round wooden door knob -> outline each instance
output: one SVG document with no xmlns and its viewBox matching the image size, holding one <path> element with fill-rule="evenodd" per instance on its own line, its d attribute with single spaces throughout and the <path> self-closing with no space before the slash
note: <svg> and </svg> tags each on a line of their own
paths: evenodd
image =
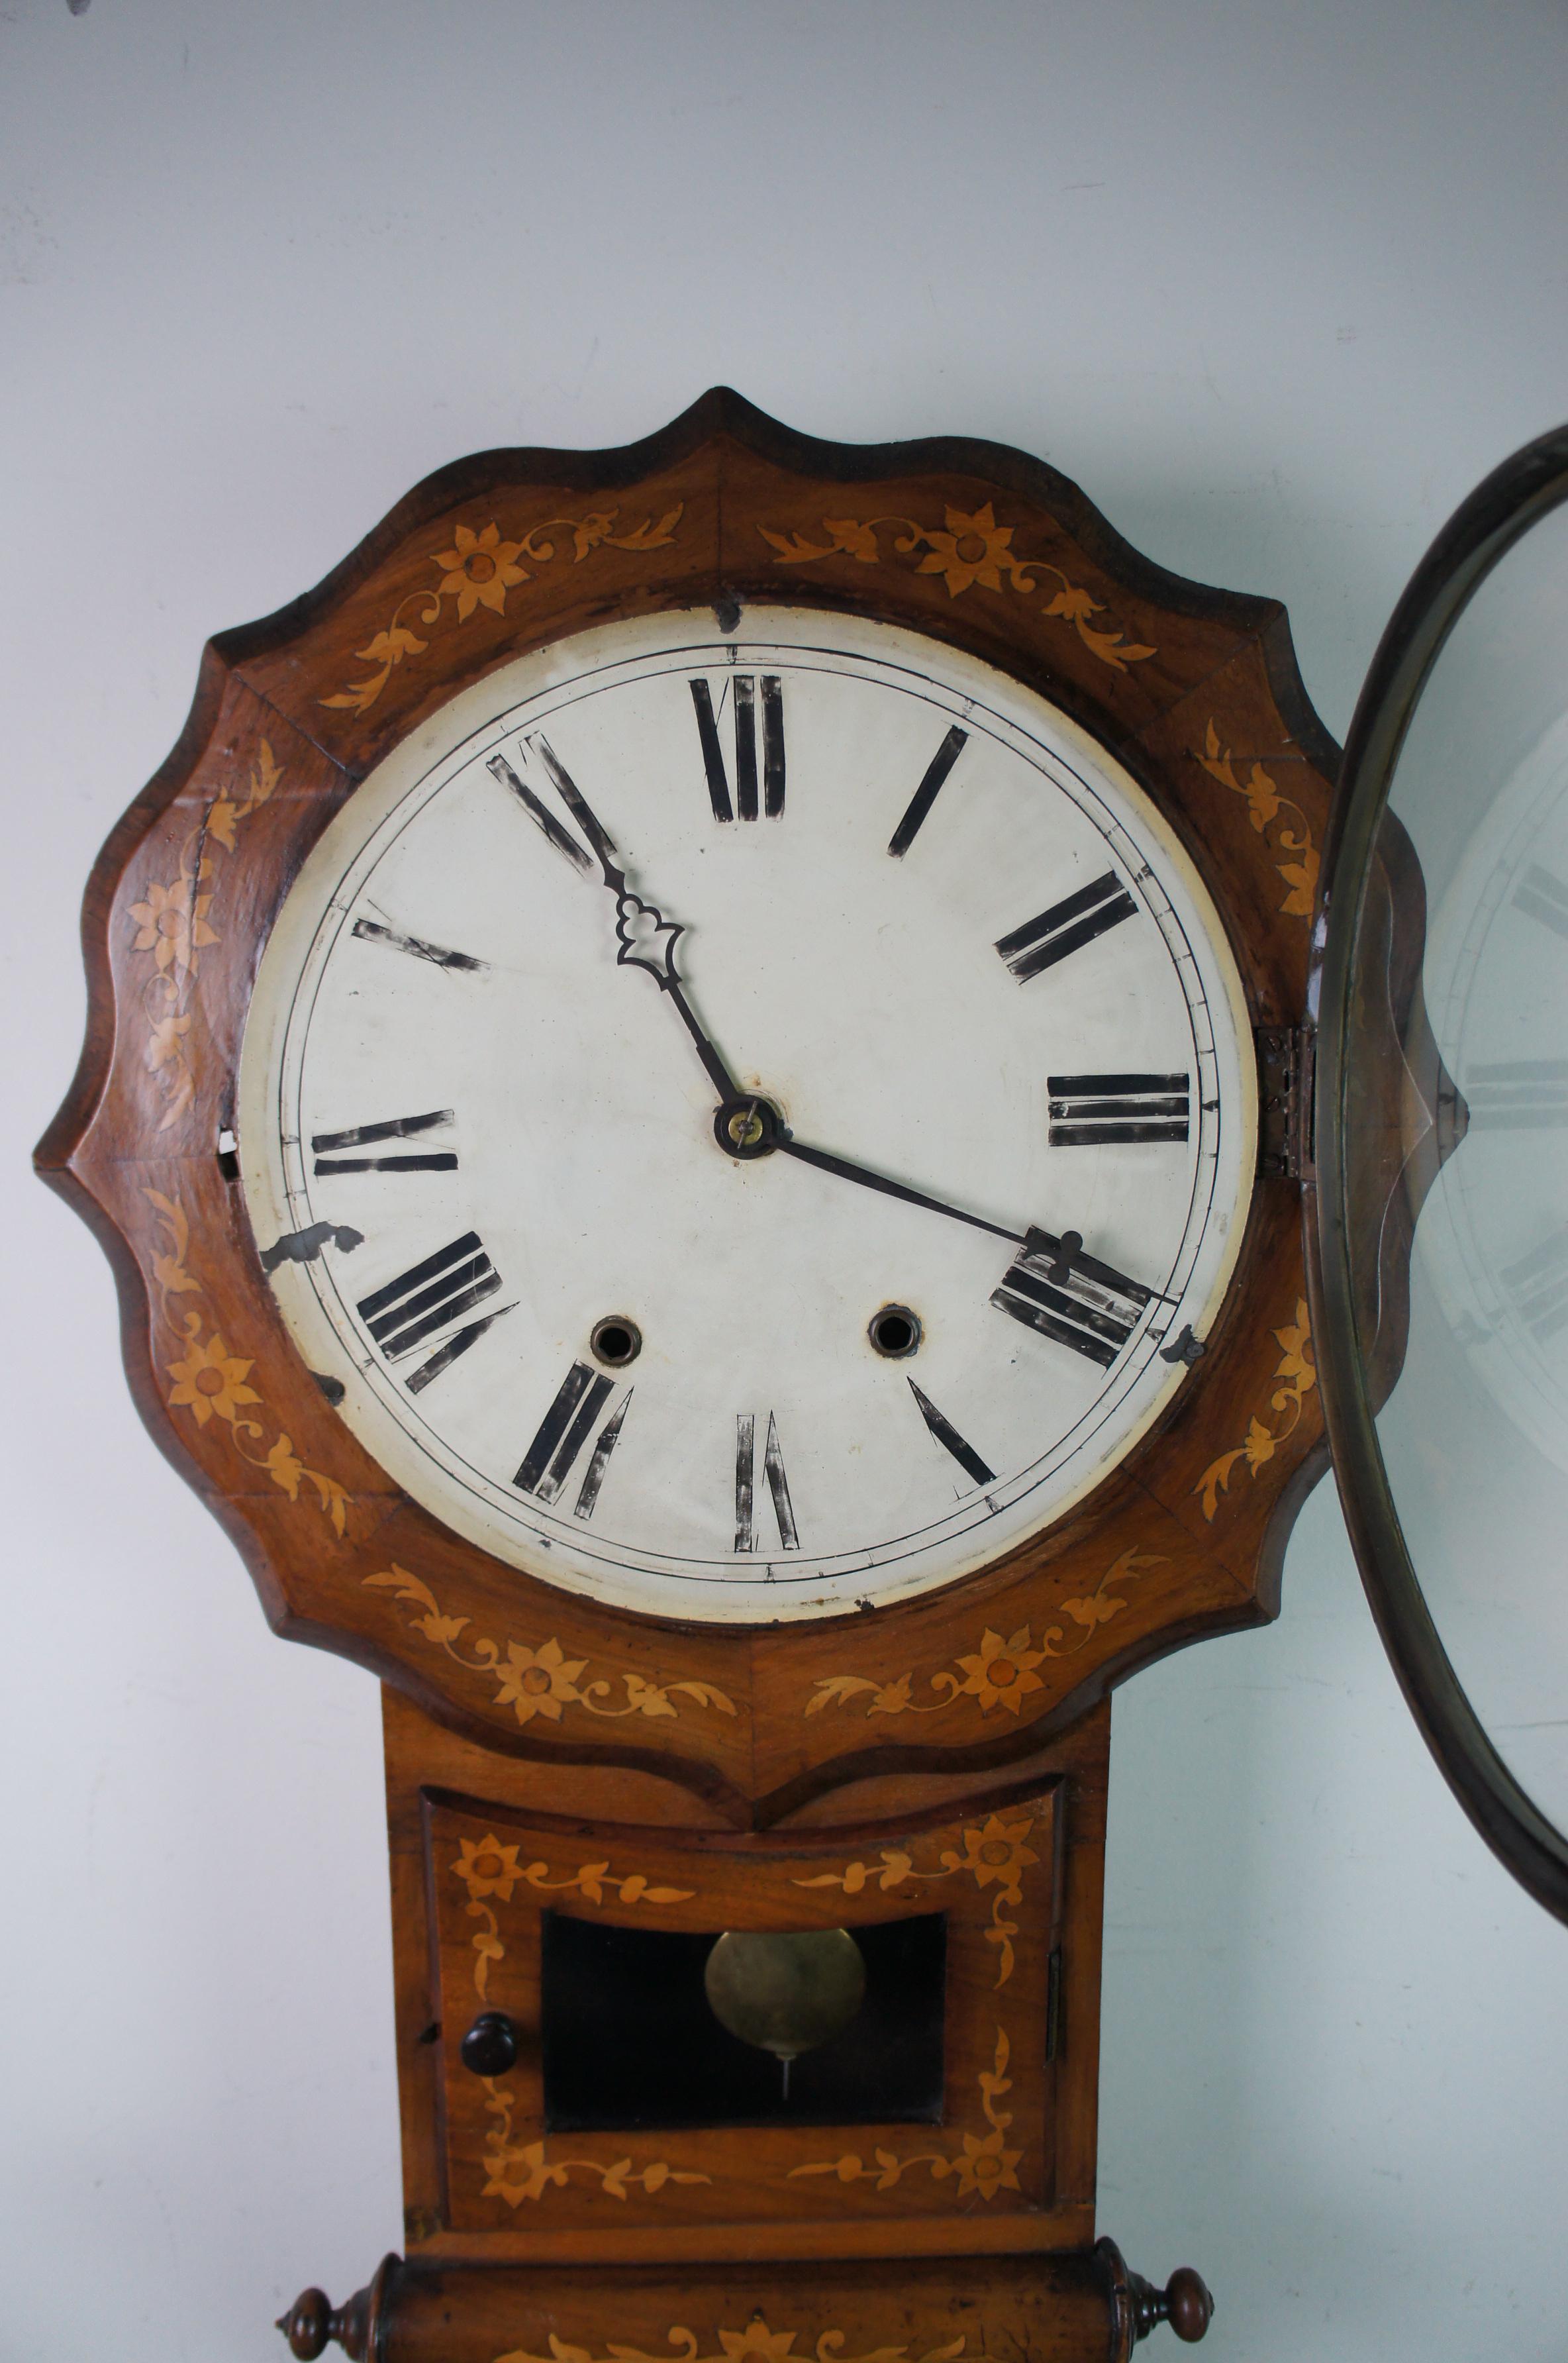
<svg viewBox="0 0 1568 2363">
<path fill-rule="evenodd" d="M 1191 2268 L 1182 2267 L 1171 2274 L 1164 2293 L 1165 2317 L 1177 2338 L 1187 2343 L 1196 2343 L 1203 2338 L 1212 2320 L 1214 2307 L 1211 2294 L 1199 2275 Z"/>
<path fill-rule="evenodd" d="M 464 2066 L 478 2077 L 493 2077 L 507 2073 L 514 2066 L 519 2050 L 516 2026 L 506 2014 L 491 2010 L 478 2015 L 461 2040 L 460 2054 Z"/>
</svg>

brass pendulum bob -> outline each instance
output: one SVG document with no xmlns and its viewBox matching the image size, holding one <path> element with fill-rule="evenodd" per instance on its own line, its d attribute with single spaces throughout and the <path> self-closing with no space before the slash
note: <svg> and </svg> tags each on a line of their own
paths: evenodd
<svg viewBox="0 0 1568 2363">
<path fill-rule="evenodd" d="M 726 1932 L 715 1941 L 705 1966 L 704 1983 L 707 2001 L 722 2025 L 743 2041 L 771 2053 L 782 2063 L 783 2098 L 788 2101 L 792 2060 L 839 2035 L 858 2013 L 865 1996 L 866 1972 L 863 1953 L 849 1931 L 839 1929 L 780 1934 Z"/>
</svg>

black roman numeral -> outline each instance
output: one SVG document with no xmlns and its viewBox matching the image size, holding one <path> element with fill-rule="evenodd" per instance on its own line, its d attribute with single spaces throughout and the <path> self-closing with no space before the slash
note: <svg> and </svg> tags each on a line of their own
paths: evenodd
<svg viewBox="0 0 1568 2363">
<path fill-rule="evenodd" d="M 889 856 L 901 859 L 913 842 L 966 741 L 967 734 L 955 725 L 949 729 L 928 767 L 888 847 Z"/>
<path fill-rule="evenodd" d="M 612 1380 L 581 1362 L 574 1362 L 543 1418 L 513 1481 L 518 1489 L 548 1504 L 556 1500 L 580 1454 L 613 1387 Z M 574 1504 L 574 1515 L 585 1521 L 592 1515 L 611 1456 L 618 1441 L 633 1392 L 630 1388 L 598 1435 Z"/>
<path fill-rule="evenodd" d="M 406 1383 L 410 1393 L 419 1393 L 473 1346 L 503 1314 L 514 1308 L 509 1304 L 468 1324 L 456 1332 L 424 1363 L 412 1373 Z"/>
<path fill-rule="evenodd" d="M 1060 1239 L 1032 1227 L 1021 1250 L 990 1299 L 992 1305 L 1041 1334 L 1110 1369 L 1155 1292 L 1081 1252 L 1082 1241 L 1071 1232 Z"/>
<path fill-rule="evenodd" d="M 1137 905 L 1113 869 L 998 941 L 996 949 L 1017 981 L 1025 982 L 1137 913 Z"/>
<path fill-rule="evenodd" d="M 313 1170 L 315 1176 L 371 1171 L 445 1171 L 457 1170 L 458 1160 L 455 1152 L 447 1150 L 374 1157 L 343 1158 L 334 1152 L 370 1146 L 392 1139 L 412 1137 L 455 1123 L 454 1110 L 447 1109 L 352 1127 L 340 1132 L 314 1135 L 311 1144 L 315 1159 Z"/>
<path fill-rule="evenodd" d="M 736 672 L 726 677 L 734 692 L 735 768 L 735 791 L 733 804 L 710 684 L 703 677 L 690 682 L 712 812 L 719 822 L 755 821 L 758 816 L 758 787 L 756 676 Z M 782 816 L 785 798 L 785 749 L 781 680 L 764 674 L 760 682 L 763 726 L 763 809 L 769 819 Z"/>
<path fill-rule="evenodd" d="M 488 758 L 486 767 L 500 784 L 509 790 L 550 844 L 584 874 L 592 875 L 592 862 L 586 849 L 561 824 L 536 793 L 501 754 Z"/>
<path fill-rule="evenodd" d="M 1517 1312 L 1536 1338 L 1542 1343 L 1568 1325 L 1568 1225 L 1563 1225 L 1537 1248 L 1502 1270 L 1498 1276 Z"/>
<path fill-rule="evenodd" d="M 359 1301 L 358 1311 L 388 1361 L 407 1354 L 499 1290 L 501 1280 L 476 1233 L 469 1232 Z M 457 1330 L 406 1381 L 410 1392 L 419 1392 L 472 1346 L 510 1305 Z"/>
<path fill-rule="evenodd" d="M 1568 937 L 1568 886 L 1541 866 L 1532 863 L 1516 888 L 1512 900 L 1515 906 L 1539 921 L 1562 937 Z"/>
<path fill-rule="evenodd" d="M 541 732 L 529 735 L 525 743 L 543 765 L 556 789 L 583 833 L 602 866 L 607 863 L 617 849 L 614 842 L 595 815 L 571 777 Z"/>
<path fill-rule="evenodd" d="M 446 971 L 480 972 L 487 967 L 485 962 L 467 954 L 447 949 L 423 939 L 374 921 L 361 918 L 355 921 L 351 931 L 354 937 L 380 944 L 429 962 Z"/>
<path fill-rule="evenodd" d="M 755 1522 L 755 1474 L 756 1421 L 754 1414 L 737 1414 L 735 1480 L 735 1553 L 751 1553 L 757 1548 Z M 768 1414 L 763 1466 L 771 1495 L 781 1547 L 786 1549 L 799 1548 L 798 1534 L 774 1414 Z"/>
<path fill-rule="evenodd" d="M 501 753 L 487 758 L 486 767 L 497 782 L 513 794 L 549 843 L 586 876 L 593 875 L 595 856 L 609 882 L 616 843 L 593 813 L 571 776 L 542 733 L 532 733 L 522 740 L 529 757 L 542 768 L 592 849 L 592 857 L 560 822 L 541 797 Z"/>
<path fill-rule="evenodd" d="M 1464 1086 L 1472 1129 L 1521 1130 L 1568 1126 L 1568 1060 L 1518 1060 L 1477 1064 L 1467 1071 Z"/>
<path fill-rule="evenodd" d="M 1187 1074 L 1108 1073 L 1048 1077 L 1050 1145 L 1101 1145 L 1118 1142 L 1186 1142 L 1189 1137 L 1190 1080 Z"/>
<path fill-rule="evenodd" d="M 911 1379 L 909 1383 L 921 1414 L 931 1435 L 954 1459 L 977 1485 L 986 1485 L 994 1481 L 994 1473 L 976 1451 Z"/>
</svg>

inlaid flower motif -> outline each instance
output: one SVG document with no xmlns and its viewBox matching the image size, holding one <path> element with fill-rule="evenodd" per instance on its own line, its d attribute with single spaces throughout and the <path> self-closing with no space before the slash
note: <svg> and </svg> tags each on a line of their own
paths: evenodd
<svg viewBox="0 0 1568 2363">
<path fill-rule="evenodd" d="M 966 1675 L 957 1693 L 976 1696 L 984 1713 L 998 1704 L 1017 1716 L 1024 1696 L 1044 1687 L 1034 1670 L 1047 1652 L 1029 1647 L 1030 1630 L 1027 1625 L 1005 1641 L 994 1629 L 984 1630 L 977 1653 L 958 1656 L 956 1662 Z"/>
<path fill-rule="evenodd" d="M 871 2180 L 879 2193 L 896 2189 L 906 2173 L 923 2166 L 937 2182 L 955 2178 L 960 2197 L 990 2201 L 1001 2189 L 1020 2190 L 1016 2173 L 1023 2150 L 1005 2148 L 1005 2135 L 1014 2117 L 998 2103 L 1013 2088 L 1007 2070 L 1011 2049 L 1005 2030 L 998 2025 L 993 2067 L 978 2077 L 981 2108 L 991 2130 L 984 2136 L 963 2132 L 961 2153 L 943 2148 L 903 2155 L 878 2146 L 868 2166 L 858 2152 L 806 2163 L 789 2169 L 789 2180 L 830 2175 L 846 2184 Z M 938 2363 L 937 2356 L 930 2356 L 922 2363 Z M 877 2363 L 877 2358 L 867 2357 L 858 2363 Z"/>
<path fill-rule="evenodd" d="M 1000 592 L 1004 568 L 1010 576 L 1019 562 L 1011 552 L 1012 528 L 997 527 L 992 503 L 986 502 L 970 516 L 949 505 L 945 511 L 946 531 L 928 531 L 923 537 L 929 546 L 916 571 L 944 576 L 950 597 L 955 597 L 977 582 L 989 589 Z"/>
<path fill-rule="evenodd" d="M 1066 618 L 1078 627 L 1087 626 L 1088 617 L 1102 611 L 1101 604 L 1095 601 L 1089 592 L 1082 586 L 1066 584 L 1053 596 L 1043 611 L 1048 615 Z"/>
<path fill-rule="evenodd" d="M 1275 849 L 1297 858 L 1275 861 L 1279 876 L 1290 890 L 1279 908 L 1283 914 L 1309 920 L 1313 915 L 1320 861 L 1308 815 L 1300 804 L 1283 793 L 1262 762 L 1252 760 L 1243 780 L 1237 771 L 1237 760 L 1221 742 L 1212 718 L 1206 727 L 1203 749 L 1193 750 L 1205 771 L 1231 792 L 1245 799 L 1253 829 L 1266 838 L 1273 830 Z"/>
<path fill-rule="evenodd" d="M 616 513 L 613 510 L 608 512 L 591 512 L 578 522 L 573 531 L 573 549 L 575 560 L 580 562 L 609 537 Z M 553 554 L 553 546 L 547 544 L 544 552 L 531 547 L 530 555 Z"/>
<path fill-rule="evenodd" d="M 263 1463 L 273 1481 L 293 1500 L 298 1500 L 301 1482 L 306 1473 L 304 1466 L 293 1449 L 290 1437 L 285 1433 L 279 1436 L 265 1456 Z"/>
<path fill-rule="evenodd" d="M 510 1903 L 515 1883 L 523 1875 L 515 1845 L 502 1846 L 492 1834 L 478 1841 L 459 1839 L 460 1858 L 453 1868 L 474 1899 L 492 1895 Z"/>
<path fill-rule="evenodd" d="M 497 1704 L 512 1705 L 520 1723 L 528 1723 L 536 1714 L 551 1721 L 559 1721 L 565 1704 L 579 1703 L 578 1679 L 585 1670 L 587 1659 L 567 1660 L 558 1641 L 550 1637 L 536 1650 L 514 1642 L 507 1644 L 507 1664 L 493 1669 L 498 1687 Z"/>
<path fill-rule="evenodd" d="M 629 2154 L 608 2164 L 591 2158 L 547 2157 L 543 2139 L 521 2145 L 511 2140 L 514 2098 L 505 2088 L 490 2081 L 485 2107 L 493 2119 L 485 2145 L 484 2162 L 488 2176 L 483 2195 L 502 2197 L 511 2207 L 539 2200 L 547 2189 L 568 2186 L 574 2171 L 597 2177 L 603 2195 L 624 2202 L 631 2187 L 638 2186 L 652 2197 L 668 2184 L 707 2184 L 712 2178 L 701 2172 L 673 2168 L 668 2161 L 657 2160 L 639 2170 Z M 551 2337 L 554 2363 L 588 2363 L 587 2352 Z M 637 2350 L 620 2346 L 612 2350 L 616 2357 L 634 2357 Z M 725 2363 L 725 2357 L 712 2357 L 706 2363 Z"/>
<path fill-rule="evenodd" d="M 436 557 L 433 562 L 444 570 L 439 587 L 440 594 L 456 596 L 458 620 L 465 621 L 480 604 L 497 613 L 503 612 L 506 591 L 529 579 L 527 572 L 514 564 L 523 544 L 502 540 L 497 524 L 491 522 L 477 534 L 460 524 L 454 530 L 455 548 Z"/>
<path fill-rule="evenodd" d="M 1255 1415 L 1251 1418 L 1242 1450 L 1246 1465 L 1253 1472 L 1275 1456 L 1277 1438 Z"/>
<path fill-rule="evenodd" d="M 262 1397 L 245 1382 L 253 1368 L 252 1359 L 235 1357 L 227 1351 L 220 1333 L 215 1332 L 204 1343 L 198 1334 L 191 1334 L 184 1357 L 166 1368 L 177 1383 L 169 1397 L 171 1407 L 189 1407 L 204 1427 L 214 1415 L 232 1426 L 243 1406 L 259 1403 Z"/>
<path fill-rule="evenodd" d="M 550 2185 L 566 2180 L 565 2173 L 547 2163 L 543 2141 L 536 2141 L 525 2146 L 492 2147 L 486 2155 L 491 2178 L 484 2186 L 485 2196 L 502 2195 L 513 2206 L 523 2200 L 536 2201 Z"/>
<path fill-rule="evenodd" d="M 959 2192 L 965 2197 L 976 2194 L 987 2201 L 994 2197 L 999 2190 L 1020 2190 L 1016 2170 L 1022 2155 L 1021 2149 L 1008 2150 L 1003 2147 L 1004 2135 L 999 2126 L 982 2138 L 972 2134 L 965 2134 L 963 2154 L 952 2158 L 952 2170 L 957 2179 Z"/>
<path fill-rule="evenodd" d="M 372 670 L 320 700 L 323 706 L 364 715 L 378 702 L 396 669 L 428 650 L 432 627 L 468 621 L 480 606 L 502 615 L 510 589 L 533 580 L 533 571 L 549 565 L 567 548 L 562 536 L 570 531 L 574 562 L 582 562 L 602 546 L 622 551 L 641 552 L 663 548 L 674 540 L 685 505 L 679 503 L 656 519 L 651 515 L 627 532 L 612 532 L 620 511 L 594 511 L 579 520 L 569 517 L 541 520 L 514 539 L 502 539 L 498 523 L 492 519 L 477 532 L 466 526 L 455 526 L 453 547 L 430 560 L 441 571 L 438 588 L 417 587 L 401 598 L 382 627 L 353 652 Z M 455 617 L 443 608 L 447 597 L 455 601 Z"/>
<path fill-rule="evenodd" d="M 953 1858 L 953 1868 L 972 1873 L 982 1889 L 996 1882 L 1010 1890 L 1018 1888 L 1024 1868 L 1038 1862 L 1039 1857 L 1022 1843 L 1032 1824 L 1029 1815 L 1008 1824 L 993 1814 L 980 1828 L 969 1827 L 963 1831 L 963 1854 Z"/>
<path fill-rule="evenodd" d="M 824 527 L 832 535 L 834 549 L 864 564 L 878 563 L 879 552 L 875 524 L 849 517 L 823 519 Z"/>
<path fill-rule="evenodd" d="M 1275 1382 L 1269 1403 L 1270 1411 L 1281 1415 L 1278 1425 L 1271 1427 L 1260 1415 L 1251 1414 L 1244 1441 L 1210 1463 L 1193 1490 L 1201 1494 L 1204 1519 L 1213 1521 L 1237 1464 L 1241 1463 L 1255 1477 L 1290 1437 L 1303 1416 L 1308 1395 L 1317 1387 L 1317 1378 L 1306 1301 L 1297 1302 L 1295 1320 L 1273 1331 L 1275 1339 L 1283 1350 L 1274 1375 Z"/>
<path fill-rule="evenodd" d="M 171 1061 L 180 1059 L 183 1057 L 182 1042 L 191 1026 L 191 1016 L 186 1014 L 166 1015 L 152 1023 L 145 1053 L 145 1061 L 149 1071 L 157 1072 Z"/>
<path fill-rule="evenodd" d="M 1284 1350 L 1275 1376 L 1285 1382 L 1283 1392 L 1292 1394 L 1302 1393 L 1316 1386 L 1316 1373 L 1305 1303 L 1297 1306 L 1297 1320 L 1275 1330 L 1274 1335 Z"/>
<path fill-rule="evenodd" d="M 130 905 L 130 915 L 139 927 L 133 948 L 139 952 L 153 951 L 158 971 L 166 972 L 171 968 L 194 971 L 196 951 L 215 945 L 220 938 L 205 921 L 213 896 L 196 893 L 196 881 L 186 874 L 169 886 L 149 883 L 145 900 Z"/>
<path fill-rule="evenodd" d="M 738 1713 L 734 1702 L 710 1681 L 681 1678 L 657 1684 L 629 1670 L 616 1678 L 625 1686 L 624 1704 L 609 1704 L 613 1687 L 608 1677 L 580 1682 L 589 1660 L 565 1660 L 559 1643 L 553 1637 L 538 1649 L 500 1641 L 474 1631 L 468 1616 L 445 1614 L 428 1583 L 395 1562 L 361 1579 L 368 1587 L 390 1590 L 413 1611 L 404 1623 L 461 1666 L 497 1684 L 496 1705 L 510 1705 L 521 1725 L 541 1713 L 554 1722 L 567 1704 L 607 1720 L 634 1716 L 674 1719 L 681 1711 L 674 1703 L 677 1695 L 733 1718 Z"/>
<path fill-rule="evenodd" d="M 743 2358 L 760 2358 L 760 2363 L 782 2363 L 782 2359 L 790 2356 L 797 2334 L 790 2332 L 772 2333 L 762 2317 L 758 2314 L 740 2332 L 720 2328 L 719 2337 L 725 2355 L 734 2363 L 743 2363 Z"/>
<path fill-rule="evenodd" d="M 1309 918 L 1313 914 L 1320 867 L 1320 856 L 1309 845 L 1303 849 L 1296 839 L 1290 839 L 1286 849 L 1301 851 L 1301 860 L 1276 864 L 1279 873 L 1291 891 L 1280 907 L 1283 914 Z"/>
<path fill-rule="evenodd" d="M 806 1880 L 798 1882 L 803 1885 L 832 1883 L 840 1885 L 846 1895 L 860 1893 L 869 1882 L 886 1892 L 897 1887 L 913 1876 L 912 1858 L 906 1850 L 896 1848 L 882 1848 L 880 1852 L 880 1867 L 863 1861 L 849 1862 L 842 1873 L 824 1875 L 823 1880 Z"/>
</svg>

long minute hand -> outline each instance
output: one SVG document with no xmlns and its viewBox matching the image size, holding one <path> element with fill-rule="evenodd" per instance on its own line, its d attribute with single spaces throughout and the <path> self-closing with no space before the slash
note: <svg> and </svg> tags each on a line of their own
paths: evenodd
<svg viewBox="0 0 1568 2363">
<path fill-rule="evenodd" d="M 780 1126 L 771 1144 L 778 1151 L 842 1178 L 951 1218 L 1043 1254 L 1054 1260 L 1052 1277 L 1064 1281 L 1076 1274 L 1138 1302 L 1172 1300 L 1083 1251 L 1082 1237 L 1070 1231 L 1059 1237 L 1034 1227 L 1025 1233 L 1003 1226 L 845 1159 L 792 1139 Z"/>
<path fill-rule="evenodd" d="M 616 897 L 617 964 L 644 967 L 671 1001 L 687 1029 L 709 1077 L 725 1102 L 741 1096 L 717 1048 L 704 1030 L 687 998 L 675 961 L 675 945 L 685 930 L 683 924 L 667 922 L 657 907 L 630 892 L 625 874 L 613 859 L 618 848 L 542 733 L 526 739 L 597 858 L 604 884 Z M 591 869 L 582 849 L 503 760 L 496 756 L 490 766 L 519 799 L 550 841 L 581 871 Z"/>
<path fill-rule="evenodd" d="M 1026 1234 L 996 1224 L 832 1153 L 804 1144 L 781 1132 L 773 1143 L 778 1151 L 842 1178 L 952 1218 L 995 1236 L 1020 1244 L 1025 1244 Z"/>
</svg>

